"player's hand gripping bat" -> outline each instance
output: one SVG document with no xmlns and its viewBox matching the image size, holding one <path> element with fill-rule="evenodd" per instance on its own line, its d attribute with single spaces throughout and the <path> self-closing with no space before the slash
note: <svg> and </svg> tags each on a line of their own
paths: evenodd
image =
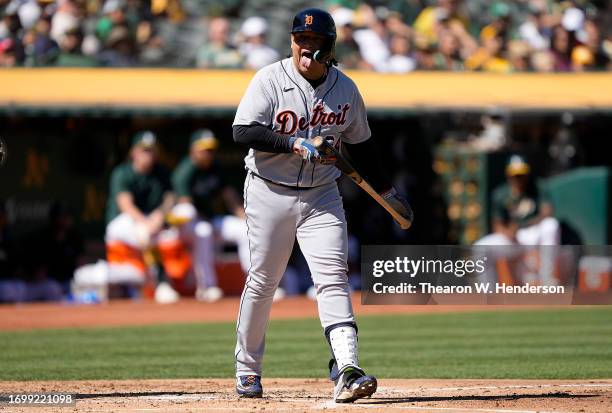
<svg viewBox="0 0 612 413">
<path fill-rule="evenodd" d="M 326 140 L 322 136 L 317 136 L 311 139 L 313 146 L 321 153 L 331 157 L 335 157 L 336 161 L 335 165 L 347 176 L 354 182 L 364 190 L 389 213 L 402 229 L 406 230 L 412 225 L 413 217 L 412 211 L 407 203 L 401 203 L 397 198 L 386 199 L 374 190 L 370 184 L 365 180 L 361 176 L 344 156 L 337 150 Z"/>
</svg>

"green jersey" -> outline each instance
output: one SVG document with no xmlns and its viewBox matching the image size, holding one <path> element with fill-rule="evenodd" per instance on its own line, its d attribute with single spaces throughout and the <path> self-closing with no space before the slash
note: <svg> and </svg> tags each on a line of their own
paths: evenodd
<svg viewBox="0 0 612 413">
<path fill-rule="evenodd" d="M 493 218 L 500 220 L 506 223 L 515 223 L 521 228 L 529 225 L 529 222 L 539 215 L 541 203 L 547 202 L 547 197 L 545 193 L 539 193 L 536 186 L 534 185 L 522 194 L 513 194 L 509 185 L 505 184 L 495 189 L 493 193 L 493 199 L 492 208 Z"/>
<path fill-rule="evenodd" d="M 156 165 L 150 173 L 145 175 L 137 173 L 132 167 L 131 162 L 126 162 L 117 166 L 113 171 L 111 175 L 109 196 L 107 206 L 107 223 L 120 214 L 116 199 L 117 195 L 122 192 L 129 192 L 133 197 L 133 202 L 138 209 L 145 214 L 149 214 L 163 203 L 164 194 L 172 190 L 168 171 L 161 166 Z"/>
<path fill-rule="evenodd" d="M 206 170 L 198 168 L 188 156 L 181 161 L 172 174 L 172 182 L 174 191 L 177 197 L 190 197 L 199 214 L 205 217 L 210 218 L 215 215 L 223 212 L 223 201 L 219 196 L 226 185 L 219 169 L 215 164 Z"/>
</svg>

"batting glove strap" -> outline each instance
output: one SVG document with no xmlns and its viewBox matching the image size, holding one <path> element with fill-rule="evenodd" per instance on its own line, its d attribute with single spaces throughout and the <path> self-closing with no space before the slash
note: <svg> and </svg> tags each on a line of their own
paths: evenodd
<svg viewBox="0 0 612 413">
<path fill-rule="evenodd" d="M 380 194 L 384 199 L 388 200 L 393 197 L 397 195 L 397 192 L 395 188 L 393 186 L 392 188 Z"/>
<path fill-rule="evenodd" d="M 302 149 L 302 158 L 310 162 L 315 162 L 320 158 L 320 154 L 314 146 L 307 140 L 302 140 L 301 144 L 300 145 Z"/>
<path fill-rule="evenodd" d="M 395 188 L 393 188 L 381 194 L 384 199 L 388 201 L 392 208 L 399 212 L 402 216 L 406 218 L 411 222 L 414 220 L 414 215 L 410 205 L 403 197 L 398 194 Z"/>
</svg>

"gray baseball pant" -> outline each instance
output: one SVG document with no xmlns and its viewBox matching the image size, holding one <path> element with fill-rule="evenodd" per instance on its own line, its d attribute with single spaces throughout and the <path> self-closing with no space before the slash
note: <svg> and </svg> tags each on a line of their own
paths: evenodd
<svg viewBox="0 0 612 413">
<path fill-rule="evenodd" d="M 296 189 L 275 184 L 248 173 L 245 182 L 244 199 L 247 222 L 250 253 L 250 267 L 241 300 L 237 323 L 236 376 L 249 375 L 261 375 L 266 333 L 273 296 L 285 270 L 296 238 L 307 262 L 316 288 L 319 316 L 323 328 L 343 322 L 354 322 L 347 277 L 347 227 L 341 198 L 336 182 L 309 189 Z"/>
</svg>

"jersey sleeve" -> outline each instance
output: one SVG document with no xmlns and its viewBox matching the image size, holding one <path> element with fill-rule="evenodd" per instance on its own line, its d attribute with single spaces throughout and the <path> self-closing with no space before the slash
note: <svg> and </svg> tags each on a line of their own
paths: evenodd
<svg viewBox="0 0 612 413">
<path fill-rule="evenodd" d="M 193 174 L 193 171 L 185 161 L 182 161 L 179 165 L 174 171 L 171 178 L 173 189 L 177 197 L 187 197 L 191 196 L 190 185 L 190 181 Z"/>
<path fill-rule="evenodd" d="M 502 186 L 494 189 L 492 196 L 492 218 L 495 220 L 499 220 L 503 222 L 507 222 L 509 218 L 505 203 L 507 198 L 507 188 L 504 184 Z"/>
<path fill-rule="evenodd" d="M 113 198 L 122 192 L 131 192 L 130 183 L 130 179 L 123 165 L 122 165 L 114 169 L 111 175 L 110 182 L 110 193 Z"/>
<path fill-rule="evenodd" d="M 371 134 L 367 118 L 367 113 L 364 101 L 361 95 L 355 85 L 355 88 L 350 111 L 353 112 L 350 117 L 350 123 L 346 129 L 342 133 L 341 137 L 342 141 L 351 144 L 355 144 L 366 141 L 370 138 Z"/>
<path fill-rule="evenodd" d="M 258 124 L 267 126 L 272 124 L 274 109 L 274 102 L 272 98 L 273 92 L 271 84 L 268 78 L 268 72 L 266 69 L 258 71 L 251 81 L 245 93 L 240 102 L 234 119 L 233 126 L 240 125 L 249 125 Z"/>
</svg>

